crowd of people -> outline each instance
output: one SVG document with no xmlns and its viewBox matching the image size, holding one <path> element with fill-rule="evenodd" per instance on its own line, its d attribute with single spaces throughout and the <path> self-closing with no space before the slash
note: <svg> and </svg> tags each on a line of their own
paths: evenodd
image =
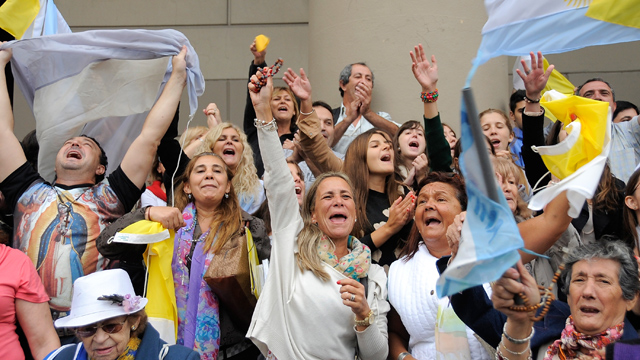
<svg viewBox="0 0 640 360">
<path fill-rule="evenodd" d="M 208 124 L 178 134 L 177 108 L 186 82 L 186 47 L 172 59 L 172 74 L 121 163 L 111 165 L 98 141 L 82 134 L 66 141 L 55 158 L 56 181 L 48 184 L 33 166 L 33 135 L 22 144 L 13 133 L 14 120 L 4 73 L 0 72 L 0 206 L 4 216 L 0 233 L 0 357 L 11 359 L 335 359 L 625 359 L 638 358 L 640 319 L 638 253 L 640 210 L 640 119 L 637 107 L 628 101 L 616 101 L 612 85 L 597 77 L 576 88 L 575 95 L 606 102 L 612 115 L 611 151 L 594 196 L 586 201 L 577 219 L 570 218 L 567 194 L 562 192 L 540 212 L 531 211 L 526 204 L 535 192 L 558 182 L 532 146 L 560 144 L 568 134 L 559 120 L 545 128 L 545 109 L 539 103 L 553 66 L 545 70 L 540 52 L 517 73 L 526 88 L 512 92 L 507 113 L 493 107 L 480 112 L 479 119 L 495 176 L 527 248 L 518 264 L 495 282 L 474 287 L 442 299 L 435 292 L 437 279 L 459 252 L 468 199 L 460 164 L 461 143 L 453 129 L 441 120 L 438 108 L 438 66 L 435 56 L 427 56 L 422 45 L 415 46 L 405 64 L 415 77 L 424 109 L 421 120 L 397 119 L 373 109 L 374 74 L 364 62 L 346 65 L 337 79 L 342 103 L 334 108 L 313 96 L 312 85 L 304 69 L 283 71 L 286 87 L 273 87 L 272 70 L 266 66 L 266 50 L 259 51 L 253 41 L 243 128 L 223 122 L 215 102 L 203 109 Z M 176 305 L 175 328 L 164 329 L 148 317 L 145 307 L 157 300 L 147 291 L 147 245 L 113 242 L 115 234 L 140 220 L 154 221 L 175 232 L 162 264 Z M 268 274 L 260 292 L 241 311 L 237 310 L 247 300 L 242 288 L 218 287 L 209 280 L 225 257 L 249 238 Z M 11 50 L 0 50 L 0 68 L 11 60 Z"/>
</svg>

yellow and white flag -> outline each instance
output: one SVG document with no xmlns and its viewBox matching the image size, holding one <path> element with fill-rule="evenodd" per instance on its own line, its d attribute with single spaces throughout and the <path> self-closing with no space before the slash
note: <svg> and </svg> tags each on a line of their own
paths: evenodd
<svg viewBox="0 0 640 360">
<path fill-rule="evenodd" d="M 12 35 L 17 39 L 26 39 L 46 35 L 69 33 L 72 32 L 52 0 L 7 0 L 0 8 L 0 27 Z"/>
<path fill-rule="evenodd" d="M 552 146 L 533 147 L 539 153 L 550 172 L 561 180 L 558 184 L 540 191 L 530 200 L 529 207 L 534 210 L 540 210 L 553 199 L 563 191 L 567 189 L 567 195 L 570 205 L 569 216 L 577 217 L 586 199 L 592 198 L 599 182 L 609 153 L 611 142 L 611 112 L 607 103 L 571 95 L 567 96 L 553 90 L 545 93 L 541 102 L 547 111 L 552 113 L 557 119 L 563 123 L 568 135 L 562 142 Z"/>
<path fill-rule="evenodd" d="M 144 254 L 144 258 L 148 273 L 148 278 L 145 288 L 145 296 L 148 300 L 146 307 L 146 312 L 153 327 L 160 333 L 160 337 L 169 344 L 175 344 L 177 335 L 177 309 L 171 264 L 173 256 L 175 234 L 173 230 L 167 230 L 160 223 L 146 220 L 142 220 L 128 226 L 114 236 L 112 242 L 131 244 L 148 244 L 147 249 Z"/>
</svg>

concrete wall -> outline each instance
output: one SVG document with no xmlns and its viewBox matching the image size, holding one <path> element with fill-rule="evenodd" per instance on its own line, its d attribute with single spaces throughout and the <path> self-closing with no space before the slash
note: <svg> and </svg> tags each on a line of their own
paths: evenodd
<svg viewBox="0 0 640 360">
<path fill-rule="evenodd" d="M 56 4 L 74 31 L 101 28 L 145 28 L 152 29 L 173 28 L 185 33 L 198 53 L 206 83 L 206 91 L 199 101 L 202 109 L 210 102 L 217 102 L 224 119 L 240 125 L 244 109 L 247 71 L 252 56 L 248 48 L 254 37 L 262 33 L 272 38 L 266 59 L 270 64 L 278 57 L 283 57 L 286 67 L 307 69 L 312 82 L 314 99 L 326 101 L 339 107 L 338 74 L 345 64 L 365 60 L 374 71 L 376 78 L 372 109 L 388 112 L 398 122 L 421 118 L 420 88 L 410 71 L 411 63 L 408 53 L 416 43 L 423 43 L 428 54 L 435 54 L 438 60 L 440 79 L 438 86 L 441 96 L 438 102 L 443 120 L 459 130 L 460 92 L 480 41 L 480 31 L 486 19 L 483 2 L 476 0 L 407 0 L 400 2 L 373 0 L 156 0 L 135 1 L 116 0 L 57 0 Z M 639 103 L 637 84 L 640 66 L 636 59 L 639 54 L 638 42 L 593 48 L 547 57 L 576 85 L 590 77 L 599 76 L 609 79 L 615 88 L 617 98 Z M 511 88 L 511 70 L 514 58 L 501 57 L 490 61 L 479 69 L 472 84 L 479 110 L 489 107 L 506 108 Z M 15 90 L 16 133 L 19 138 L 35 127 L 33 117 L 20 93 Z M 205 124 L 205 117 L 198 111 L 193 125 Z M 187 117 L 187 106 L 181 108 L 182 128 Z M 280 73 L 276 85 L 283 85 Z"/>
</svg>

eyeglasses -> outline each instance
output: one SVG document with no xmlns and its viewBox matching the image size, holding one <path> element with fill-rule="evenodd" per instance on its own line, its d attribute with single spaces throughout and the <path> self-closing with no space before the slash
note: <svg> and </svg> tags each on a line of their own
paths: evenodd
<svg viewBox="0 0 640 360">
<path fill-rule="evenodd" d="M 127 321 L 128 317 L 126 317 L 123 322 L 119 323 L 115 323 L 99 324 L 77 328 L 75 332 L 78 337 L 85 338 L 93 336 L 97 331 L 99 327 L 106 333 L 110 334 L 114 334 L 120 332 L 124 326 Z"/>
</svg>

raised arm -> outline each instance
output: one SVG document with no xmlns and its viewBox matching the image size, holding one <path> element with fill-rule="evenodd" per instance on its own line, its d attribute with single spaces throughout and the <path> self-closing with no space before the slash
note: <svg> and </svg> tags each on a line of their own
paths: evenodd
<svg viewBox="0 0 640 360">
<path fill-rule="evenodd" d="M 187 80 L 186 71 L 186 64 L 185 57 L 188 49 L 184 45 L 179 54 L 174 56 L 172 60 L 173 71 L 159 98 L 150 111 L 146 119 L 140 134 L 133 142 L 122 160 L 121 167 L 124 173 L 138 188 L 142 188 L 144 184 L 148 173 L 152 165 L 157 148 L 163 136 L 169 127 L 174 116 Z"/>
<path fill-rule="evenodd" d="M 444 135 L 443 127 L 439 115 L 437 104 L 437 98 L 432 95 L 437 94 L 438 70 L 436 58 L 432 54 L 430 63 L 425 54 L 423 46 L 420 44 L 414 47 L 414 52 L 410 52 L 412 63 L 412 71 L 418 83 L 420 84 L 422 92 L 428 95 L 423 101 L 424 105 L 424 115 L 425 137 L 427 145 L 428 162 L 432 171 L 441 171 L 450 172 L 452 163 L 450 147 Z"/>
<path fill-rule="evenodd" d="M 300 144 L 305 155 L 313 160 L 313 166 L 310 166 L 315 176 L 319 176 L 321 172 L 332 171 L 340 171 L 342 168 L 342 160 L 334 154 L 324 138 L 321 134 L 320 122 L 312 106 L 310 82 L 302 68 L 299 77 L 293 70 L 289 68 L 282 78 L 301 101 L 300 108 L 300 115 L 297 121 L 297 124 L 300 131 Z"/>
<path fill-rule="evenodd" d="M 256 118 L 256 114 L 252 102 L 249 90 L 247 90 L 245 107 L 243 125 L 243 129 L 251 146 L 254 153 L 254 161 L 259 177 L 263 176 L 264 168 L 260 154 L 260 149 L 258 144 L 256 128 L 254 125 L 254 119 Z M 257 71 L 259 67 L 266 67 L 265 56 L 266 58 L 266 49 L 259 53 L 256 48 L 255 39 L 250 46 L 250 50 L 255 59 L 251 62 L 248 75 L 249 80 Z"/>
<path fill-rule="evenodd" d="M 6 76 L 4 70 L 12 55 L 12 49 L 4 49 L 0 51 L 0 87 L 0 155 L 0 182 L 4 181 L 8 176 L 26 162 L 26 158 L 19 142 L 14 133 L 14 119 L 7 86 Z"/>
<path fill-rule="evenodd" d="M 550 65 L 546 71 L 544 70 L 542 54 L 538 51 L 537 60 L 535 54 L 530 52 L 531 68 L 529 68 L 525 61 L 521 60 L 525 72 L 524 74 L 517 68 L 517 73 L 522 79 L 526 89 L 525 107 L 523 115 L 523 140 L 522 155 L 526 170 L 526 175 L 529 183 L 535 187 L 539 187 L 547 184 L 551 178 L 550 175 L 546 175 L 547 169 L 540 155 L 531 150 L 531 145 L 540 146 L 544 145 L 543 122 L 544 124 L 544 113 L 542 108 L 538 102 L 531 102 L 541 98 L 541 94 L 546 85 L 554 66 Z M 538 183 L 543 176 L 545 178 Z"/>
<path fill-rule="evenodd" d="M 295 187 L 292 176 L 287 165 L 277 132 L 277 128 L 271 112 L 270 102 L 272 91 L 272 78 L 268 76 L 266 85 L 257 93 L 253 92 L 256 86 L 252 83 L 249 84 L 250 95 L 258 121 L 257 132 L 261 154 L 265 169 L 264 184 L 271 214 L 271 224 L 275 236 L 279 231 L 291 225 L 295 217 L 299 217 L 299 207 L 295 191 Z M 258 80 L 255 74 L 252 79 Z"/>
</svg>

